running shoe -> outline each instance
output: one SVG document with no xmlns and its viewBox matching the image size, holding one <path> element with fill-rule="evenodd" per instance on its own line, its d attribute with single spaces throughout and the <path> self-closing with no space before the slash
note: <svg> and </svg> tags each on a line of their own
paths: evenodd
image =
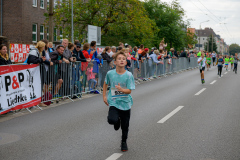
<svg viewBox="0 0 240 160">
<path fill-rule="evenodd" d="M 205 80 L 202 80 L 202 84 L 206 83 L 205 82 Z"/>
<path fill-rule="evenodd" d="M 126 142 L 122 142 L 121 145 L 121 151 L 124 152 L 128 151 L 128 147 Z"/>
</svg>

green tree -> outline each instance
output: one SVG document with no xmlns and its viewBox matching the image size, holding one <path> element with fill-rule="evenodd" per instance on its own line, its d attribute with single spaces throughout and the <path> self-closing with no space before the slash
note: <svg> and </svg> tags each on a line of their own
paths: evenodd
<svg viewBox="0 0 240 160">
<path fill-rule="evenodd" d="M 204 47 L 205 49 L 205 51 L 212 52 L 214 51 L 217 52 L 217 47 L 216 42 L 214 38 L 212 40 L 212 37 L 214 36 L 210 35 L 207 42 Z"/>
<path fill-rule="evenodd" d="M 236 44 L 231 44 L 229 47 L 229 51 L 230 55 L 235 55 L 235 53 L 240 53 L 240 46 L 239 45 L 235 43 Z"/>
<path fill-rule="evenodd" d="M 153 20 L 149 19 L 144 8 L 142 4 L 139 0 L 89 0 L 85 2 L 78 0 L 73 0 L 74 10 L 74 39 L 77 39 L 86 41 L 87 37 L 87 25 L 93 25 L 101 27 L 102 35 L 102 45 L 115 45 L 120 41 L 124 41 L 128 39 L 132 43 L 136 44 L 140 44 L 145 42 L 153 37 L 155 30 L 157 31 L 156 25 Z M 55 24 L 58 29 L 63 31 L 63 37 L 71 39 L 71 0 L 64 0 L 56 6 L 55 11 L 54 18 Z M 46 22 L 49 21 L 47 17 Z"/>
<path fill-rule="evenodd" d="M 186 38 L 186 42 L 188 46 L 187 48 L 194 48 L 194 45 L 198 43 L 196 34 L 191 32 L 189 29 L 187 32 Z"/>
<path fill-rule="evenodd" d="M 188 47 L 188 44 L 194 44 L 194 36 L 187 34 L 187 29 L 189 25 L 189 22 L 185 22 L 183 21 L 184 11 L 181 7 L 177 0 L 173 0 L 171 4 L 169 6 L 167 3 L 163 3 L 159 0 L 145 0 L 144 5 L 150 19 L 154 20 L 159 30 L 152 41 L 153 46 L 159 46 L 160 41 L 164 38 L 165 38 L 165 42 L 169 44 L 167 48 L 169 49 L 169 48 L 173 47 L 176 49 L 180 49 L 186 47 Z"/>
</svg>

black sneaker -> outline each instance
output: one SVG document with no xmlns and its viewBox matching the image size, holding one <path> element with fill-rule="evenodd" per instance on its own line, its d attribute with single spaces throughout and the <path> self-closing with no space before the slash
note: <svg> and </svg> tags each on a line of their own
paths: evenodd
<svg viewBox="0 0 240 160">
<path fill-rule="evenodd" d="M 115 125 L 114 123 L 114 129 L 117 131 L 120 127 L 120 123 L 121 125 L 120 121 L 120 117 L 118 121 Z"/>
<path fill-rule="evenodd" d="M 121 145 L 121 151 L 124 152 L 128 151 L 128 147 L 126 142 L 122 142 Z"/>
</svg>

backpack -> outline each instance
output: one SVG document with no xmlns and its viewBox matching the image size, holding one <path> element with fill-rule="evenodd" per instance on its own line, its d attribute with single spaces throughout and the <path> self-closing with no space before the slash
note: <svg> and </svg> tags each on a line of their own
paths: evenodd
<svg viewBox="0 0 240 160">
<path fill-rule="evenodd" d="M 52 98 L 52 94 L 50 92 L 46 92 L 42 97 L 42 101 L 45 101 L 43 103 L 47 105 L 50 105 L 51 103 Z"/>
</svg>

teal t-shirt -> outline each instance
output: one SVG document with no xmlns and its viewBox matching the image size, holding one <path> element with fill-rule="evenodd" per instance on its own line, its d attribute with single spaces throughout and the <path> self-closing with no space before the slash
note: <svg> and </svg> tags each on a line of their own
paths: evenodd
<svg viewBox="0 0 240 160">
<path fill-rule="evenodd" d="M 135 83 L 134 78 L 131 72 L 127 71 L 124 74 L 120 75 L 116 72 L 116 69 L 115 69 L 107 72 L 107 74 L 105 78 L 105 83 L 109 85 L 110 87 L 107 99 L 109 106 L 113 106 L 121 110 L 129 110 L 133 104 L 132 98 L 130 94 L 125 94 L 121 92 L 117 91 L 116 87 L 114 86 L 120 84 L 121 87 L 125 89 L 135 90 Z"/>
</svg>

